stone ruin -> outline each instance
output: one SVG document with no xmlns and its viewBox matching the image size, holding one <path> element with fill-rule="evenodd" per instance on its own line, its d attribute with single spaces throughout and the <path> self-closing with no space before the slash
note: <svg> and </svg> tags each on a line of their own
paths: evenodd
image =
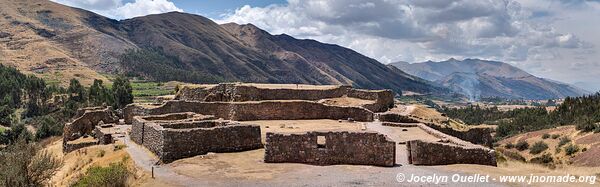
<svg viewBox="0 0 600 187">
<path fill-rule="evenodd" d="M 227 83 L 215 85 L 182 86 L 174 98 L 159 105 L 130 104 L 123 111 L 124 122 L 132 125 L 131 140 L 149 149 L 165 164 L 178 159 L 215 152 L 234 152 L 265 148 L 264 161 L 268 163 L 292 162 L 319 165 L 350 164 L 384 166 L 395 166 L 396 144 L 384 135 L 372 132 L 326 132 L 284 133 L 267 133 L 264 146 L 261 141 L 261 130 L 259 125 L 243 124 L 236 121 L 326 119 L 371 122 L 377 118 L 389 126 L 403 126 L 407 123 L 441 139 L 433 142 L 415 140 L 406 142 L 409 163 L 416 165 L 478 164 L 496 166 L 495 151 L 477 144 L 488 145 L 487 132 L 465 132 L 448 129 L 406 116 L 385 112 L 394 106 L 394 93 L 388 90 L 375 91 L 354 89 L 348 86 L 324 86 L 312 87 L 288 85 L 279 85 L 269 86 L 253 84 Z M 109 131 L 98 125 L 95 131 L 98 141 L 103 143 L 112 141 Z M 71 132 L 82 132 L 78 126 Z M 105 123 L 114 122 L 109 120 L 101 120 Z M 84 125 L 86 134 L 89 125 Z M 100 121 L 95 119 L 95 125 Z"/>
<path fill-rule="evenodd" d="M 383 112 L 393 107 L 394 103 L 394 93 L 390 90 L 369 90 L 355 89 L 350 86 L 319 86 L 309 85 L 318 88 L 294 88 L 294 85 L 290 85 L 292 88 L 273 88 L 257 86 L 252 84 L 236 83 L 224 83 L 216 85 L 205 85 L 185 86 L 181 88 L 175 98 L 177 100 L 193 101 L 216 102 L 235 102 L 254 101 L 277 100 L 295 100 L 316 101 L 327 102 L 328 99 L 337 98 L 344 98 L 344 97 L 370 101 L 358 104 L 359 106 L 367 109 L 373 112 Z"/>
<path fill-rule="evenodd" d="M 111 107 L 91 107 L 89 108 L 83 108 L 78 110 L 74 119 L 71 123 L 66 123 L 63 128 L 63 151 L 68 152 L 85 147 L 101 143 L 106 144 L 112 143 L 112 134 L 107 133 L 110 131 L 104 129 L 112 128 L 115 124 L 119 122 L 119 118 L 112 109 Z M 96 135 L 96 139 L 92 138 Z"/>
<path fill-rule="evenodd" d="M 351 119 L 359 121 L 373 121 L 373 112 L 389 110 L 394 104 L 394 93 L 389 90 L 380 90 L 376 91 L 355 89 L 348 86 L 322 86 L 315 88 L 270 88 L 266 86 L 257 86 L 252 84 L 232 83 L 223 83 L 216 85 L 205 85 L 183 86 L 178 92 L 174 100 L 168 101 L 159 106 L 146 106 L 135 104 L 127 106 L 123 111 L 126 124 L 131 124 L 133 116 L 154 115 L 183 112 L 191 112 L 208 115 L 213 115 L 219 118 L 238 121 L 261 120 L 289 120 L 312 119 Z M 343 106 L 335 105 L 337 99 L 348 99 L 361 100 L 356 106 Z"/>
<path fill-rule="evenodd" d="M 406 142 L 407 153 L 409 164 L 418 165 L 438 165 L 461 164 L 473 164 L 497 166 L 495 150 L 486 147 L 481 145 L 474 144 L 444 133 L 425 124 L 421 123 L 416 124 L 412 123 L 408 124 L 400 123 L 383 122 L 383 126 L 404 127 L 418 127 L 427 133 L 441 139 L 438 141 L 433 141 L 413 140 Z"/>
<path fill-rule="evenodd" d="M 365 165 L 386 166 L 390 167 L 395 165 L 396 149 L 395 142 L 391 141 L 387 136 L 374 132 L 345 132 L 308 132 L 304 134 L 267 133 L 266 138 L 265 152 L 264 161 L 268 163 L 280 163 L 284 162 L 299 163 L 304 163 L 316 165 L 327 165 L 344 164 Z"/>
<path fill-rule="evenodd" d="M 214 116 L 201 115 L 189 113 L 177 113 L 162 115 L 138 116 L 133 118 L 132 130 L 130 135 L 131 140 L 147 148 L 156 155 L 164 164 L 178 159 L 196 156 L 206 154 L 210 152 L 233 152 L 250 150 L 262 148 L 261 135 L 260 127 L 256 125 L 241 124 L 234 121 L 216 119 Z"/>
</svg>

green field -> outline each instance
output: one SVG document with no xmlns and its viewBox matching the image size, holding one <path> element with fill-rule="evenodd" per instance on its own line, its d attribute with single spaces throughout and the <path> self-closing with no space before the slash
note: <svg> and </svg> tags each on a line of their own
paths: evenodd
<svg viewBox="0 0 600 187">
<path fill-rule="evenodd" d="M 171 95 L 175 94 L 175 88 L 177 84 L 176 82 L 161 83 L 157 82 L 137 81 L 132 81 L 131 84 L 133 90 L 133 94 L 135 102 L 150 102 L 154 101 L 157 96 Z"/>
</svg>

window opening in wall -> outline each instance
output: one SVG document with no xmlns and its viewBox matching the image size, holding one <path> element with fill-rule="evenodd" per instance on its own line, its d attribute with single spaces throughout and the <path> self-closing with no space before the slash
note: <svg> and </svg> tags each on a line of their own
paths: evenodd
<svg viewBox="0 0 600 187">
<path fill-rule="evenodd" d="M 325 136 L 317 136 L 317 148 L 325 148 L 326 143 L 326 139 Z"/>
</svg>

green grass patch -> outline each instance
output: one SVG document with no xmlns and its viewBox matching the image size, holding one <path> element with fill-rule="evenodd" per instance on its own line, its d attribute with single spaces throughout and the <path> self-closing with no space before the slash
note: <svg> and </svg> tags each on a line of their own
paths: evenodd
<svg viewBox="0 0 600 187">
<path fill-rule="evenodd" d="M 152 82 L 132 82 L 131 84 L 133 91 L 134 98 L 135 97 L 154 96 L 158 96 L 174 94 L 174 89 L 172 88 L 166 87 L 164 83 Z"/>
<path fill-rule="evenodd" d="M 89 168 L 85 175 L 76 183 L 72 186 L 78 187 L 99 186 L 126 186 L 126 182 L 128 177 L 129 177 L 130 173 L 124 163 L 120 162 L 121 163 L 114 163 L 107 167 L 102 167 L 96 166 Z"/>
</svg>

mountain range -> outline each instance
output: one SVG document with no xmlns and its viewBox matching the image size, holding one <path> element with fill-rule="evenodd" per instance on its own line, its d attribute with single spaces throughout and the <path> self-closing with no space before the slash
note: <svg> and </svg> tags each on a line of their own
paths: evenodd
<svg viewBox="0 0 600 187">
<path fill-rule="evenodd" d="M 452 92 L 434 83 L 406 73 L 393 66 L 388 66 L 354 51 L 337 45 L 323 43 L 313 40 L 300 40 L 284 34 L 273 35 L 251 24 L 241 25 L 233 23 L 220 25 L 207 18 L 198 15 L 175 12 L 152 15 L 117 21 L 82 9 L 74 8 L 48 1 L 28 0 L 0 0 L 0 44 L 1 63 L 16 67 L 22 71 L 40 76 L 48 80 L 65 84 L 72 78 L 78 78 L 88 85 L 94 79 L 106 79 L 104 74 L 125 74 L 158 81 L 181 81 L 197 83 L 231 82 L 235 81 L 244 82 L 322 84 L 339 84 L 352 85 L 360 88 L 379 89 L 387 88 L 399 92 L 404 90 L 421 93 L 446 94 Z"/>
<path fill-rule="evenodd" d="M 571 85 L 552 80 L 537 77 L 506 63 L 495 61 L 489 61 L 477 59 L 468 59 L 462 60 L 450 59 L 446 61 L 436 62 L 430 61 L 419 63 L 398 62 L 390 64 L 408 73 L 439 84 L 449 88 L 464 95 L 468 96 L 470 100 L 479 100 L 480 98 L 497 97 L 513 99 L 546 99 L 563 98 L 569 96 L 581 96 L 590 92 Z"/>
</svg>

